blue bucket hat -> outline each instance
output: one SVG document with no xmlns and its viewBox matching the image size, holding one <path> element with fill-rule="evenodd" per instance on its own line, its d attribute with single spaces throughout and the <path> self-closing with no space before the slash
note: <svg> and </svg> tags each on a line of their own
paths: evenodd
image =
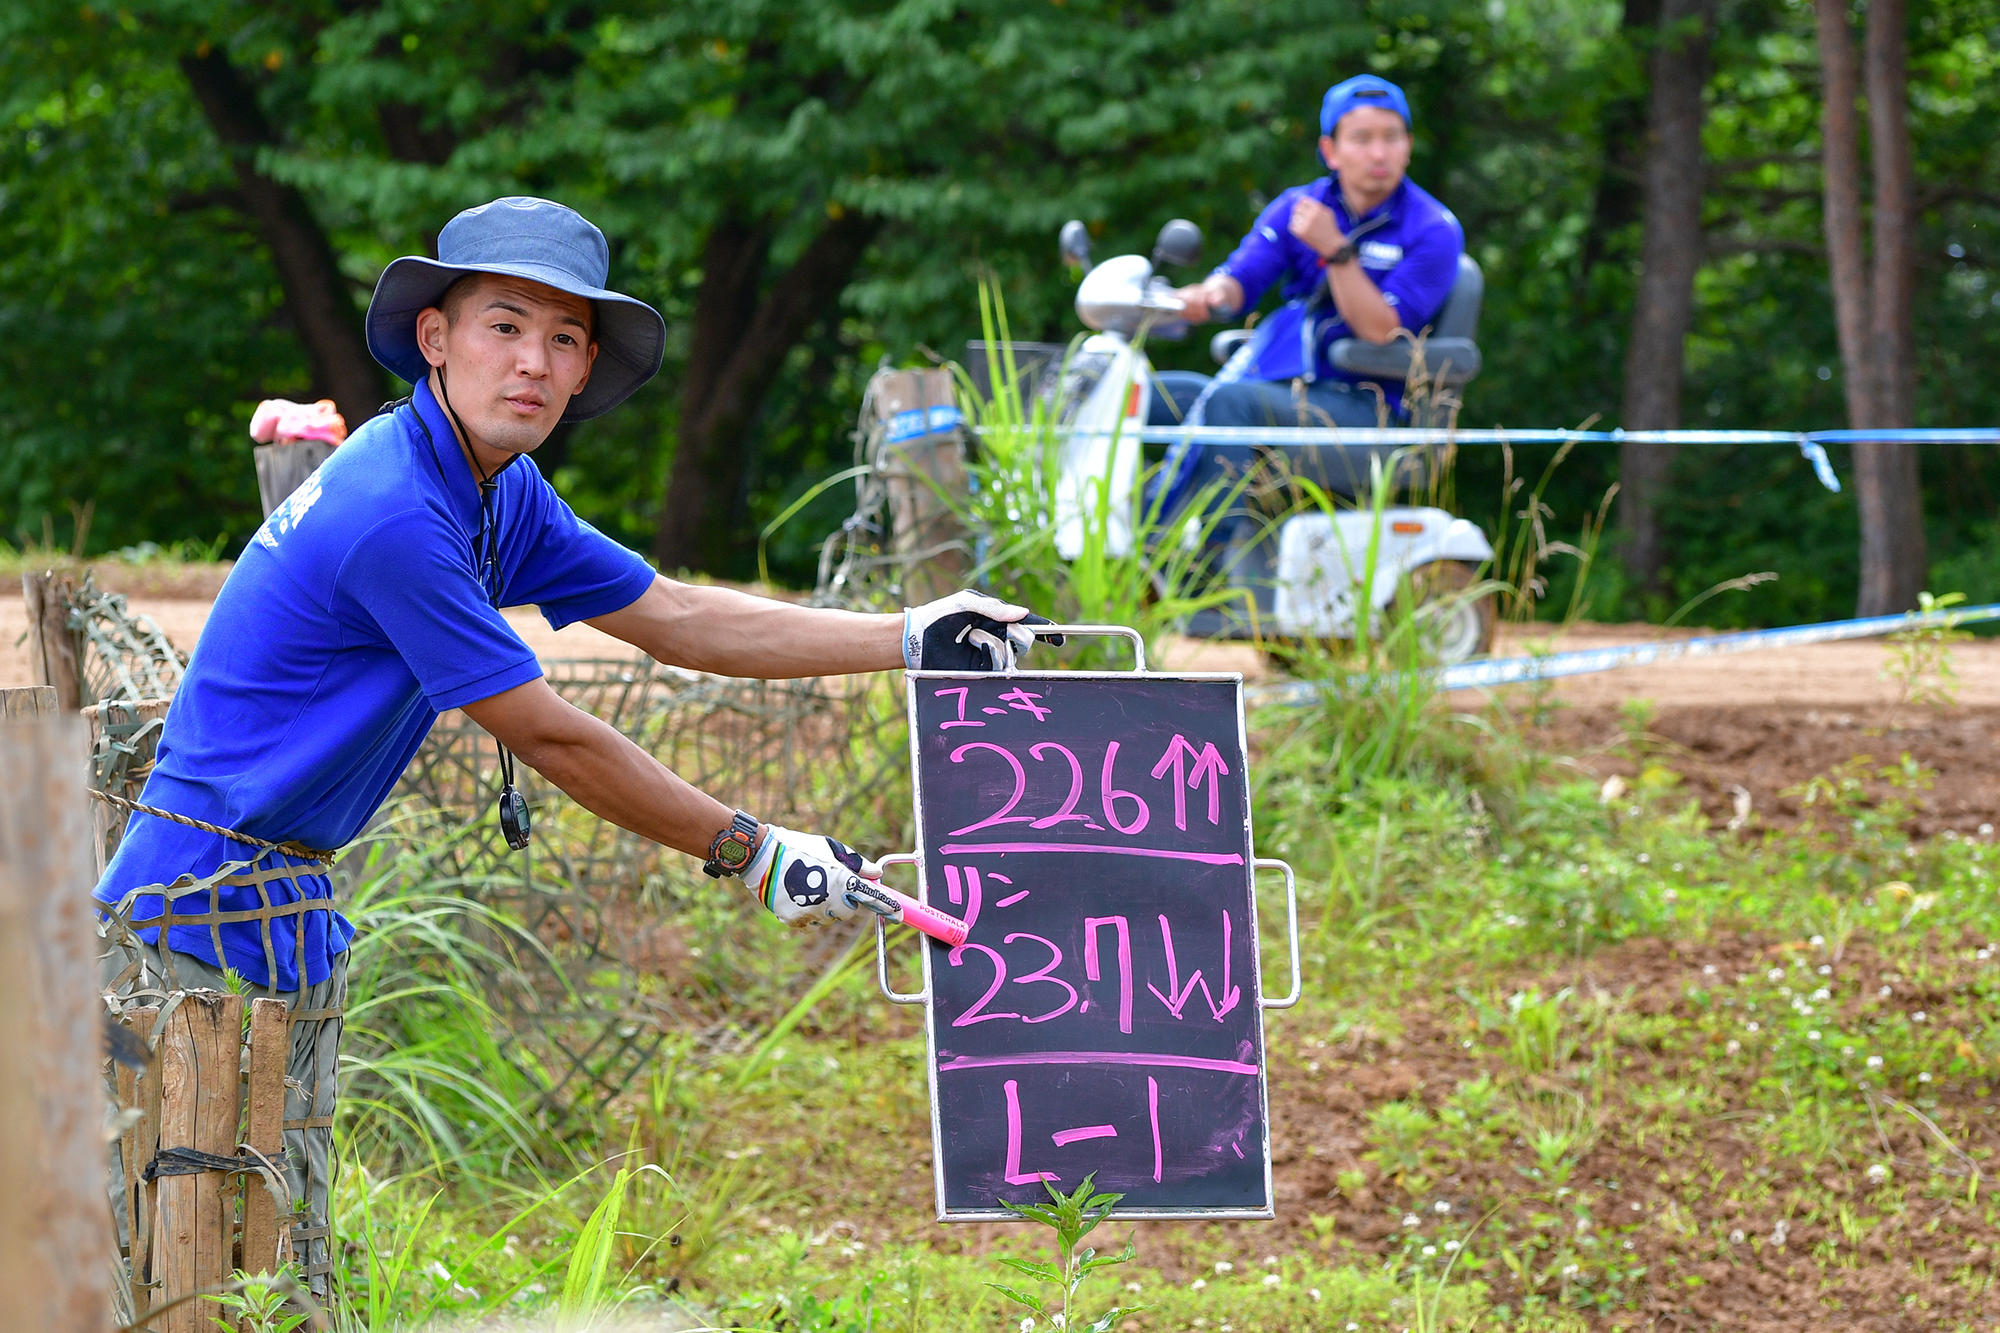
<svg viewBox="0 0 2000 1333">
<path fill-rule="evenodd" d="M 1347 79 L 1331 87 L 1324 96 L 1320 116 L 1321 135 L 1330 137 L 1341 118 L 1359 107 L 1376 106 L 1396 112 L 1408 128 L 1413 123 L 1406 95 L 1398 86 L 1374 75 L 1362 74 Z"/>
<path fill-rule="evenodd" d="M 383 271 L 372 296 L 365 323 L 368 348 L 382 365 L 414 385 L 431 369 L 417 345 L 415 320 L 423 309 L 438 305 L 451 283 L 468 274 L 489 273 L 527 279 L 594 302 L 594 337 L 599 349 L 587 387 L 568 402 L 562 422 L 586 421 L 613 408 L 659 371 L 663 360 L 666 331 L 663 317 L 651 305 L 604 287 L 608 272 L 608 246 L 600 229 L 565 205 L 534 197 L 506 197 L 459 212 L 439 233 L 437 261 L 416 255 L 397 258 Z"/>
</svg>

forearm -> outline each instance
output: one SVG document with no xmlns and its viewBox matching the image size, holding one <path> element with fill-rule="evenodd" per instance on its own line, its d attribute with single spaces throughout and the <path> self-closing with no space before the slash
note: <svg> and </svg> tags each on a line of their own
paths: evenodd
<svg viewBox="0 0 2000 1333">
<path fill-rule="evenodd" d="M 580 712 L 573 732 L 534 740 L 515 750 L 518 759 L 594 814 L 640 836 L 698 858 L 705 858 L 715 834 L 729 824 L 733 809 L 685 781 L 608 724 Z"/>
<path fill-rule="evenodd" d="M 1395 307 L 1391 306 L 1357 261 L 1344 264 L 1327 266 L 1327 278 L 1330 291 L 1341 317 L 1357 338 L 1373 343 L 1388 343 L 1402 326 Z"/>
<path fill-rule="evenodd" d="M 660 662 L 705 672 L 749 678 L 785 679 L 901 668 L 903 616 L 803 607 L 719 587 L 686 584 L 661 577 L 634 606 L 590 621 L 593 626 L 635 645 Z"/>
</svg>

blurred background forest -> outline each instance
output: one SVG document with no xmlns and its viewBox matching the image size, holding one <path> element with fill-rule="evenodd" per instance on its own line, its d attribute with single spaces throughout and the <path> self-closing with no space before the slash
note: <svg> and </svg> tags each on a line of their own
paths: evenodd
<svg viewBox="0 0 2000 1333">
<path fill-rule="evenodd" d="M 136 0 L 123 4 L 14 0 L 0 18 L 0 541 L 108 551 L 149 540 L 237 552 L 261 519 L 246 424 L 261 397 L 335 398 L 353 427 L 401 389 L 367 357 L 360 319 L 376 275 L 394 255 L 429 250 L 452 212 L 502 193 L 539 193 L 577 206 L 611 237 L 613 283 L 660 306 L 672 329 L 664 373 L 610 418 L 558 432 L 538 457 L 580 513 L 671 569 L 751 576 L 760 527 L 852 455 L 851 433 L 867 377 L 881 363 L 957 357 L 978 332 L 977 282 L 996 279 L 1017 338 L 1063 341 L 1078 331 L 1054 236 L 1068 216 L 1090 222 L 1099 255 L 1146 248 L 1162 220 L 1193 218 L 1218 262 L 1269 196 L 1316 173 L 1316 109 L 1327 84 L 1365 68 L 1402 83 L 1417 111 L 1411 177 L 1453 206 L 1488 277 L 1481 376 L 1467 388 L 1464 426 L 1804 428 L 2000 425 L 1999 0 L 1301 0 L 1278 6 L 1246 0 L 683 0 L 672 5 L 551 0 Z M 1573 534 L 1615 481 L 1623 568 L 1592 583 L 1594 616 L 1659 618 L 1716 581 L 1768 569 L 1780 578 L 1701 607 L 1706 623 L 1784 624 L 1907 603 L 1915 587 L 2000 597 L 2000 451 L 1981 444 L 1832 450 L 1847 489 L 1826 493 L 1790 447 L 1578 448 L 1548 486 L 1551 536 Z M 818 539 L 846 514 L 849 490 L 836 486 L 778 532 L 769 552 L 775 578 L 809 585 Z M 1462 452 L 1460 508 L 1491 525 L 1503 501 L 1497 450 Z M 1862 590 L 1856 466 L 1902 583 Z M 1160 364 L 1203 368 L 1205 338 L 1153 350 Z M 1554 450 L 1516 449 L 1515 472 L 1537 474 Z"/>
</svg>

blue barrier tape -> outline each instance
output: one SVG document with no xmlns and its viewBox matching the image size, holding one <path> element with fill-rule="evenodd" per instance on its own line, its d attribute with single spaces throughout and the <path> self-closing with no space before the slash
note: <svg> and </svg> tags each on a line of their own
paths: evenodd
<svg viewBox="0 0 2000 1333">
<path fill-rule="evenodd" d="M 1540 656 L 1469 662 L 1424 672 L 1439 691 L 1480 688 L 1593 673 L 1623 667 L 1642 666 L 1683 658 L 1708 657 L 1753 650 L 1876 637 L 1907 630 L 2000 620 L 2000 603 L 1926 613 L 1908 613 L 1629 645 L 1563 652 Z M 1366 679 L 1357 677 L 1350 681 L 1306 681 L 1246 687 L 1246 700 L 1256 704 L 1308 705 Z"/>
<path fill-rule="evenodd" d="M 1823 446 L 1831 443 L 2000 444 L 2000 428 L 1896 428 L 1809 431 L 1711 430 L 1664 430 L 1474 429 L 1395 427 L 1346 428 L 1270 427 L 1219 427 L 1204 425 L 1150 427 L 1132 434 L 1136 439 L 1155 444 L 1186 445 L 1197 432 L 1202 443 L 1258 443 L 1275 446 L 1323 444 L 1407 446 L 1421 444 L 1499 445 L 1503 444 L 1638 443 L 1697 445 L 1789 444 L 1798 448 L 1822 486 L 1838 493 L 1842 487 Z"/>
</svg>

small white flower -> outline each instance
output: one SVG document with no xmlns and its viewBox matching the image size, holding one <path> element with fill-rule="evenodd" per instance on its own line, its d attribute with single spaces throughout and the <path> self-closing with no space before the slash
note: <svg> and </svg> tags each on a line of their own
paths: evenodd
<svg viewBox="0 0 2000 1333">
<path fill-rule="evenodd" d="M 1912 1013 L 1911 1017 L 1913 1022 L 1920 1023 L 1925 1022 L 1927 1018 L 1926 1012 L 1919 1010 Z"/>
<path fill-rule="evenodd" d="M 1767 973 L 1767 978 L 1774 983 L 1784 979 L 1785 974 L 1783 969 L 1773 967 Z"/>
<path fill-rule="evenodd" d="M 1931 1081 L 1931 1075 L 1927 1072 L 1920 1072 L 1917 1076 L 1918 1083 L 1927 1083 Z"/>
<path fill-rule="evenodd" d="M 1816 947 L 1823 945 L 1825 941 L 1823 935 L 1815 934 L 1809 938 L 1809 944 Z"/>
<path fill-rule="evenodd" d="M 1882 1067 L 1883 1061 L 1880 1056 L 1871 1055 L 1867 1057 L 1866 1064 L 1867 1068 L 1871 1069 L 1878 1069 Z"/>
<path fill-rule="evenodd" d="M 1563 1268 L 1561 1276 L 1565 1278 L 1571 1278 L 1577 1276 L 1580 1271 L 1580 1265 L 1572 1263 Z"/>
<path fill-rule="evenodd" d="M 1218 1274 L 1227 1274 L 1233 1272 L 1234 1264 L 1229 1261 L 1217 1261 L 1214 1265 L 1214 1271 Z"/>
<path fill-rule="evenodd" d="M 1405 1229 L 1418 1227 L 1422 1221 L 1414 1214 L 1405 1214 L 1402 1220 L 1401 1224 Z"/>
<path fill-rule="evenodd" d="M 1726 1054 L 1734 1055 L 1741 1050 L 1741 1045 L 1740 1041 L 1733 1039 L 1726 1044 L 1725 1050 Z"/>
<path fill-rule="evenodd" d="M 1870 1183 L 1879 1184 L 1888 1179 L 1890 1173 L 1888 1167 L 1878 1163 L 1869 1166 L 1865 1174 Z"/>
<path fill-rule="evenodd" d="M 1881 985 L 1878 990 L 1878 998 L 1889 998 L 1892 994 L 1892 988 L 1887 985 Z"/>
<path fill-rule="evenodd" d="M 1268 1255 L 1262 1260 L 1265 1267 L 1276 1267 L 1279 1261 L 1277 1256 L 1273 1255 Z"/>
<path fill-rule="evenodd" d="M 1205 1279 L 1197 1278 L 1190 1283 L 1190 1290 L 1201 1290 L 1206 1288 L 1207 1284 Z"/>
<path fill-rule="evenodd" d="M 1817 968 L 1817 974 L 1823 976 L 1828 976 L 1832 974 L 1832 966 L 1823 964 Z"/>
<path fill-rule="evenodd" d="M 1712 964 L 1704 965 L 1702 970 L 1704 975 L 1712 976 L 1717 974 L 1718 970 L 1716 966 Z"/>
<path fill-rule="evenodd" d="M 1263 1276 L 1263 1285 L 1267 1287 L 1275 1287 L 1280 1285 L 1283 1280 L 1280 1274 L 1274 1273 L 1269 1273 Z"/>
<path fill-rule="evenodd" d="M 1018 1327 L 1020 1333 L 1033 1333 L 1035 1321 L 1033 1316 L 1023 1317 Z"/>
<path fill-rule="evenodd" d="M 1135 1281 L 1127 1281 L 1124 1285 L 1125 1290 L 1138 1295 L 1142 1290 L 1141 1284 Z"/>
<path fill-rule="evenodd" d="M 1421 1252 L 1422 1256 L 1427 1258 L 1434 1256 L 1437 1252 L 1435 1245 L 1427 1245 L 1422 1248 Z"/>
<path fill-rule="evenodd" d="M 1460 1247 L 1460 1243 L 1454 1240 L 1445 1242 L 1443 1248 L 1448 1253 L 1455 1253 Z"/>
<path fill-rule="evenodd" d="M 1760 1030 L 1760 1024 L 1753 1020 L 1746 1022 L 1745 1027 L 1746 1031 L 1753 1034 Z"/>
<path fill-rule="evenodd" d="M 1745 1232 L 1739 1228 L 1731 1231 L 1729 1239 L 1732 1244 L 1741 1244 L 1746 1240 Z"/>
<path fill-rule="evenodd" d="M 1809 1042 L 1818 1043 L 1821 1039 L 1821 1033 L 1817 1030 L 1809 1030 L 1806 1034 L 1806 1038 Z"/>
<path fill-rule="evenodd" d="M 1451 1210 L 1451 1204 L 1445 1200 L 1438 1200 L 1433 1205 L 1433 1211 L 1440 1215 L 1448 1214 Z"/>
</svg>

